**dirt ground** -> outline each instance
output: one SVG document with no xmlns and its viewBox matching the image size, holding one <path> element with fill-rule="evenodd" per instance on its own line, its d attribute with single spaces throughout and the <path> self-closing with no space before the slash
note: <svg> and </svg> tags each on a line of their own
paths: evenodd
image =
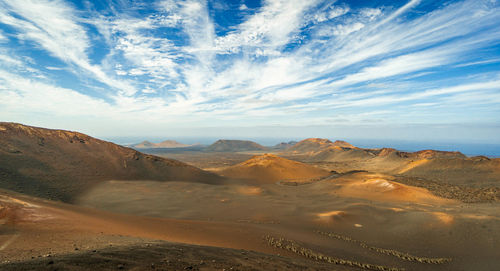
<svg viewBox="0 0 500 271">
<path fill-rule="evenodd" d="M 98 270 L 201 270 L 310 270 L 351 270 L 351 268 L 340 266 L 332 268 L 331 264 L 304 259 L 279 256 L 251 251 L 173 243 L 158 241 L 147 241 L 139 245 L 127 246 L 80 252 L 74 252 L 69 254 L 38 258 L 22 262 L 2 265 L 2 270 L 51 270 L 87 270 L 91 269 Z"/>
<path fill-rule="evenodd" d="M 181 152 L 161 155 L 214 171 L 240 164 L 246 175 L 254 174 L 259 180 L 227 178 L 222 182 L 204 182 L 204 176 L 223 178 L 208 172 L 193 175 L 188 171 L 189 182 L 183 179 L 101 179 L 72 196 L 71 204 L 39 198 L 0 189 L 0 270 L 292 270 L 500 270 L 500 204 L 495 189 L 491 190 L 491 178 L 486 180 L 487 186 L 480 185 L 481 177 L 468 187 L 464 181 L 475 173 L 479 176 L 493 176 L 488 167 L 468 172 L 455 184 L 451 177 L 445 180 L 414 176 L 423 172 L 432 177 L 438 166 L 450 164 L 444 160 L 436 162 L 375 160 L 352 162 L 307 162 L 306 157 L 291 156 L 295 161 L 277 165 L 270 160 L 265 163 L 242 163 L 258 153 L 224 153 Z M 321 178 L 305 178 L 303 182 L 283 182 L 280 176 L 287 176 L 287 163 L 300 168 L 323 168 Z M 471 166 L 475 163 L 497 163 L 465 160 L 464 165 Z M 460 174 L 454 168 L 446 167 L 453 175 Z M 384 171 L 383 165 L 392 166 Z M 182 168 L 192 168 L 179 163 Z M 299 165 L 296 159 L 306 163 Z"/>
</svg>

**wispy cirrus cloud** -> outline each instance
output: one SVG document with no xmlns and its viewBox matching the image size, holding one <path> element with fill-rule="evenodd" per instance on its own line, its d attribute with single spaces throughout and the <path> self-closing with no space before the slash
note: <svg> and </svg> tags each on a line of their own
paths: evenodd
<svg viewBox="0 0 500 271">
<path fill-rule="evenodd" d="M 61 0 L 23 1 L 3 0 L 0 4 L 0 49 L 0 70 L 4 84 L 4 97 L 20 103 L 23 99 L 36 112 L 35 96 L 27 95 L 27 85 L 44 88 L 55 102 L 72 104 L 78 94 L 87 97 L 83 100 L 95 112 L 113 118 L 119 115 L 126 119 L 148 119 L 175 126 L 185 122 L 195 125 L 233 125 L 242 121 L 253 124 L 300 121 L 324 124 L 331 120 L 350 119 L 354 125 L 369 116 L 391 123 L 415 118 L 419 110 L 403 110 L 412 107 L 438 113 L 469 105 L 470 110 L 497 112 L 493 107 L 500 94 L 498 83 L 499 69 L 495 67 L 500 41 L 500 6 L 496 1 L 468 0 L 432 5 L 422 1 L 413 0 L 397 5 L 391 2 L 374 6 L 314 0 L 298 1 L 266 0 L 256 7 L 246 3 L 218 5 L 211 1 L 199 0 L 109 3 L 104 8 L 90 3 L 80 6 Z M 27 73 L 38 75 L 23 85 L 13 83 Z M 449 122 L 466 119 L 468 114 L 449 115 Z M 76 78 L 75 82 L 64 81 L 69 70 Z M 29 51 L 34 62 L 24 61 L 21 56 Z M 428 113 L 421 113 L 422 121 L 434 122 Z M 48 63 L 45 53 L 61 63 Z M 484 98 L 467 100 L 474 93 Z M 17 66 L 15 70 L 8 70 L 8 66 Z M 66 91 L 72 95 L 61 95 Z M 48 91 L 52 87 L 58 91 Z"/>
<path fill-rule="evenodd" d="M 1 3 L 0 18 L 1 22 L 18 30 L 17 38 L 21 40 L 32 41 L 52 55 L 71 65 L 73 65 L 79 69 L 77 72 L 83 71 L 88 73 L 93 77 L 109 86 L 128 93 L 135 92 L 134 88 L 125 82 L 116 80 L 110 77 L 97 65 L 91 64 L 87 54 L 90 47 L 90 42 L 88 38 L 86 30 L 78 23 L 78 18 L 72 7 L 63 1 L 53 0 L 36 1 L 26 0 L 13 1 L 11 0 L 6 0 Z"/>
<path fill-rule="evenodd" d="M 303 23 L 304 14 L 311 8 L 318 4 L 318 1 L 312 0 L 304 1 L 266 1 L 264 6 L 259 9 L 254 15 L 248 16 L 246 21 L 237 26 L 235 31 L 229 33 L 216 39 L 216 49 L 225 52 L 236 53 L 242 50 L 247 54 L 268 55 L 279 55 L 281 47 L 289 43 L 294 39 L 298 38 L 294 35 L 298 33 Z M 323 21 L 335 17 L 340 16 L 343 11 L 337 11 L 339 14 L 334 14 L 335 10 L 327 14 L 321 13 L 314 19 Z"/>
<path fill-rule="evenodd" d="M 0 31 L 0 43 L 8 41 L 8 38 L 4 35 L 2 31 Z"/>
</svg>

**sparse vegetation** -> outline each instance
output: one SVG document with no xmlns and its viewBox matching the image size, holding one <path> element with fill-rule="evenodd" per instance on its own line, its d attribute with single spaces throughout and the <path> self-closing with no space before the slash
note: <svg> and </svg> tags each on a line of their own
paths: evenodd
<svg viewBox="0 0 500 271">
<path fill-rule="evenodd" d="M 500 187 L 488 187 L 480 188 L 457 185 L 434 181 L 416 177 L 398 176 L 394 181 L 413 186 L 425 188 L 437 196 L 445 198 L 458 200 L 467 203 L 500 202 Z"/>
</svg>

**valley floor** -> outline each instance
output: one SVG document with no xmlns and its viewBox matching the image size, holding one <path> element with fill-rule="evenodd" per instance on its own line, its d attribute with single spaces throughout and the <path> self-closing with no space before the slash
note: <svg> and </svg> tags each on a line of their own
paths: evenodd
<svg viewBox="0 0 500 271">
<path fill-rule="evenodd" d="M 434 196 L 425 190 L 396 184 L 385 175 L 359 172 L 296 186 L 284 185 L 276 183 L 256 186 L 240 183 L 224 185 L 212 185 L 199 183 L 138 181 L 110 181 L 96 187 L 78 199 L 78 206 L 49 201 L 5 191 L 1 194 L 0 258 L 4 270 L 83 270 L 96 263 L 100 269 L 143 270 L 152 266 L 160 270 L 232 270 L 282 270 L 286 269 L 305 270 L 491 270 L 498 270 L 500 255 L 500 217 L 497 211 L 500 207 L 498 203 L 469 204 Z M 174 244 L 156 240 L 179 242 Z"/>
</svg>

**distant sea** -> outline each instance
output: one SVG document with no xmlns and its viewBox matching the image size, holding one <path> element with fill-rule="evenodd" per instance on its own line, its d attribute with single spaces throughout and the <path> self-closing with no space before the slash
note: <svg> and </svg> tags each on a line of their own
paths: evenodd
<svg viewBox="0 0 500 271">
<path fill-rule="evenodd" d="M 380 148 L 387 147 L 396 149 L 402 151 L 412 152 L 427 149 L 431 149 L 445 151 L 459 151 L 468 156 L 482 155 L 494 158 L 500 158 L 500 143 L 496 144 L 477 143 L 451 142 L 412 141 L 404 140 L 376 139 L 353 139 L 342 139 L 358 147 L 365 148 Z M 299 141 L 303 138 L 230 138 L 196 137 L 144 137 L 109 137 L 104 139 L 122 145 L 129 145 L 138 143 L 146 140 L 157 143 L 168 139 L 177 141 L 186 144 L 193 144 L 197 143 L 205 145 L 209 145 L 220 139 L 229 139 L 250 140 L 265 146 L 272 146 L 282 142 Z M 331 141 L 338 140 L 331 138 Z"/>
</svg>

